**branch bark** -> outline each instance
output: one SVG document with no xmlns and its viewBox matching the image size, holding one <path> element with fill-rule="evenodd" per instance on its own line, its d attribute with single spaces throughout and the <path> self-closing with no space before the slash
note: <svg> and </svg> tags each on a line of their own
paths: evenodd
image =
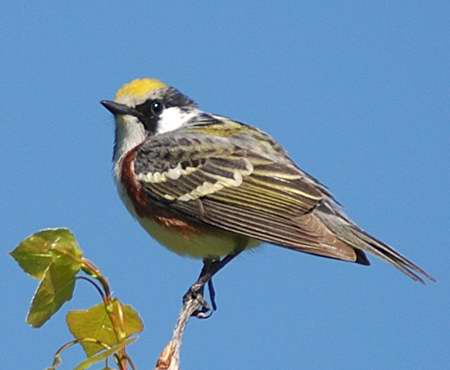
<svg viewBox="0 0 450 370">
<path fill-rule="evenodd" d="M 174 328 L 171 340 L 167 343 L 164 349 L 161 353 L 156 363 L 154 370 L 180 370 L 180 353 L 183 335 L 187 324 L 193 313 L 198 310 L 203 306 L 202 302 L 197 298 L 190 296 L 183 305 L 178 317 L 176 326 Z"/>
</svg>

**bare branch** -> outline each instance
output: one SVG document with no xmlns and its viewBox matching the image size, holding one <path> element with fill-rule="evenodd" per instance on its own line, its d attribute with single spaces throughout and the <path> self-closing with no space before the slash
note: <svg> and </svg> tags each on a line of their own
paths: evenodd
<svg viewBox="0 0 450 370">
<path fill-rule="evenodd" d="M 189 320 L 192 316 L 192 314 L 202 308 L 203 304 L 200 299 L 190 296 L 185 302 L 179 314 L 176 326 L 173 332 L 171 340 L 167 344 L 161 353 L 156 363 L 155 370 L 180 370 L 180 352 L 184 331 Z"/>
</svg>

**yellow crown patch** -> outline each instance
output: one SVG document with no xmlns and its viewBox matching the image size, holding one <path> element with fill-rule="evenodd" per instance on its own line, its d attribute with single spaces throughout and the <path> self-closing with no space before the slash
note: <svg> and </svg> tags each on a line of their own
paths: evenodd
<svg viewBox="0 0 450 370">
<path fill-rule="evenodd" d="M 117 99 L 122 97 L 127 96 L 141 97 L 147 94 L 151 91 L 161 88 L 167 87 L 166 84 L 156 79 L 145 78 L 143 79 L 136 79 L 122 86 L 117 92 L 115 98 Z"/>
</svg>

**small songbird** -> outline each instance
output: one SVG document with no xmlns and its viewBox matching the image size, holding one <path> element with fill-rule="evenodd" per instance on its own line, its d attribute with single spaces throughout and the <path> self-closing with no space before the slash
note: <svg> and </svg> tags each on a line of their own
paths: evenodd
<svg viewBox="0 0 450 370">
<path fill-rule="evenodd" d="M 199 278 L 187 293 L 202 296 L 204 286 L 207 282 L 212 294 L 212 276 L 239 253 L 247 249 L 254 248 L 265 242 L 301 252 L 366 265 L 370 265 L 365 252 L 373 254 L 390 263 L 415 281 L 434 280 L 429 274 L 386 244 L 374 238 L 349 219 L 325 186 L 300 168 L 273 138 L 256 128 L 223 116 L 200 110 L 195 102 L 174 88 L 158 80 L 145 78 L 131 81 L 117 91 L 114 101 L 105 100 L 100 103 L 113 114 L 115 119 L 114 174 L 119 193 L 130 213 L 137 219 L 144 229 L 160 243 L 179 255 L 203 259 L 204 265 Z M 199 315 L 209 311 L 207 304 Z"/>
</svg>

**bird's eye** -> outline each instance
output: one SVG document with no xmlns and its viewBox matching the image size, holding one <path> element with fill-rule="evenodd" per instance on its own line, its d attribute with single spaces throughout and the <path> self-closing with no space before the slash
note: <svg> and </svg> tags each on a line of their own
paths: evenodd
<svg viewBox="0 0 450 370">
<path fill-rule="evenodd" d="M 156 101 L 151 102 L 150 109 L 152 113 L 152 114 L 157 116 L 160 115 L 163 109 L 163 105 L 161 102 L 154 100 Z"/>
</svg>

